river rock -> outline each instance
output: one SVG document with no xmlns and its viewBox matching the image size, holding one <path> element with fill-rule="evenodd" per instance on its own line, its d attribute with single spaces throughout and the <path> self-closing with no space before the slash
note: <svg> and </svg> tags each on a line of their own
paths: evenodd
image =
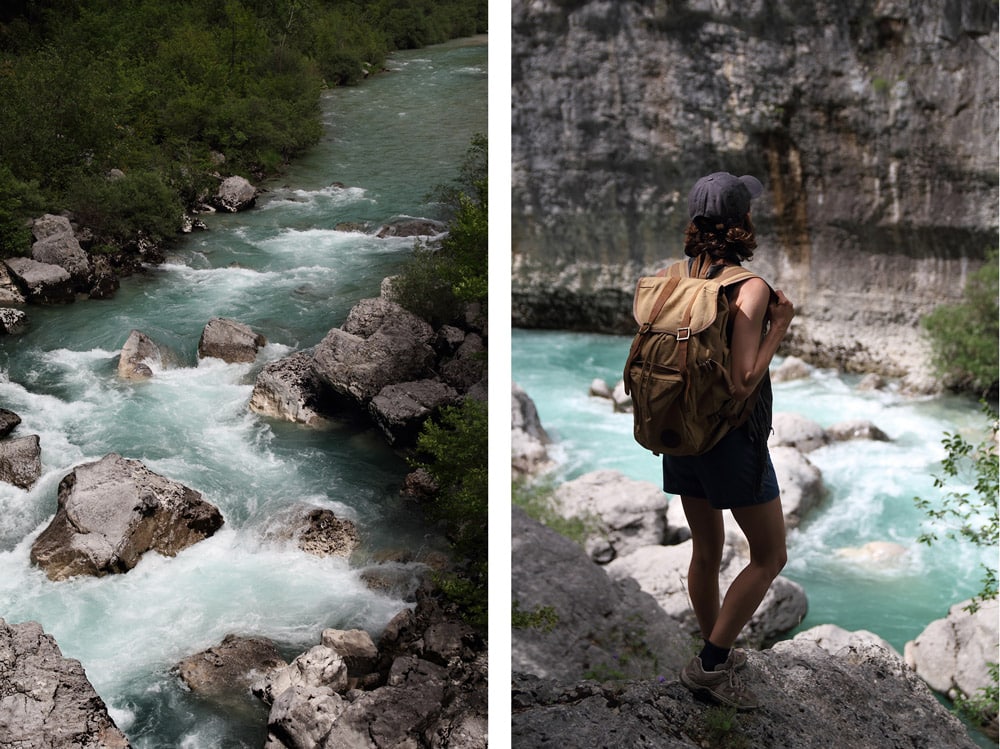
<svg viewBox="0 0 1000 749">
<path fill-rule="evenodd" d="M 212 318 L 205 327 L 198 344 L 198 358 L 215 357 L 230 363 L 251 363 L 255 361 L 259 349 L 266 345 L 267 341 L 264 336 L 256 333 L 247 325 L 228 318 Z"/>
<path fill-rule="evenodd" d="M 342 328 L 333 328 L 314 349 L 313 364 L 318 377 L 336 392 L 353 399 L 364 407 L 387 385 L 422 379 L 429 375 L 436 356 L 432 347 L 433 331 L 430 325 L 395 303 L 381 298 L 363 300 L 354 306 Z"/>
<path fill-rule="evenodd" d="M 153 370 L 150 364 L 157 367 L 162 366 L 162 354 L 158 346 L 145 334 L 137 330 L 132 330 L 129 335 L 120 353 L 117 370 L 119 377 L 128 380 L 144 380 L 153 376 Z"/>
<path fill-rule="evenodd" d="M 289 356 L 267 363 L 257 375 L 249 403 L 250 410 L 265 416 L 315 426 L 325 423 L 325 414 L 331 407 L 323 397 L 325 387 L 314 372 L 312 364 L 312 352 L 300 351 Z"/>
<path fill-rule="evenodd" d="M 0 308 L 0 333 L 11 335 L 17 335 L 23 333 L 27 324 L 27 315 L 23 310 L 11 308 Z"/>
<path fill-rule="evenodd" d="M 580 546 L 528 517 L 521 509 L 515 506 L 512 510 L 511 597 L 516 610 L 530 614 L 551 606 L 557 619 L 551 629 L 540 627 L 516 627 L 511 634 L 511 666 L 514 671 L 568 681 L 594 676 L 654 677 L 679 670 L 690 657 L 688 635 L 676 621 L 629 577 L 611 578 L 602 566 L 595 565 Z"/>
<path fill-rule="evenodd" d="M 777 383 L 803 379 L 808 379 L 811 374 L 811 368 L 801 358 L 794 356 L 787 356 L 770 374 L 772 381 Z"/>
<path fill-rule="evenodd" d="M 15 257 L 4 260 L 11 276 L 24 292 L 26 298 L 29 302 L 44 304 L 67 303 L 75 300 L 71 277 L 68 271 L 58 265 L 39 262 L 30 258 Z"/>
<path fill-rule="evenodd" d="M 512 687 L 512 745 L 521 749 L 548 749 L 557 735 L 559 744 L 568 747 L 640 747 L 644 749 L 701 749 L 705 747 L 779 747 L 783 749 L 908 749 L 917 746 L 939 749 L 975 749 L 963 725 L 894 654 L 875 645 L 863 645 L 842 650 L 834 656 L 810 641 L 782 641 L 766 651 L 749 653 L 744 679 L 763 705 L 758 711 L 732 716 L 722 728 L 705 705 L 672 676 L 663 681 L 646 680 L 612 684 L 554 682 L 515 674 Z"/>
<path fill-rule="evenodd" d="M 413 218 L 400 218 L 383 225 L 375 235 L 380 238 L 395 237 L 437 236 L 447 230 L 447 226 L 442 222 L 429 219 Z"/>
<path fill-rule="evenodd" d="M 603 379 L 599 378 L 595 378 L 591 383 L 588 392 L 589 396 L 602 398 L 611 400 L 612 396 L 612 392 L 611 389 Z"/>
<path fill-rule="evenodd" d="M 13 411 L 4 408 L 0 408 L 0 439 L 6 438 L 21 422 L 21 417 Z"/>
<path fill-rule="evenodd" d="M 357 527 L 353 521 L 337 516 L 331 509 L 299 504 L 291 507 L 271 518 L 269 527 L 264 530 L 265 537 L 286 541 L 294 539 L 298 547 L 304 552 L 321 557 L 348 557 L 360 546 L 360 535 Z"/>
<path fill-rule="evenodd" d="M 546 446 L 552 442 L 541 424 L 533 399 L 516 383 L 512 382 L 511 393 L 511 465 L 514 478 L 524 479 L 536 476 L 550 469 L 555 464 L 550 460 Z"/>
<path fill-rule="evenodd" d="M 586 474 L 558 486 L 553 495 L 559 513 L 568 518 L 581 518 L 587 530 L 584 547 L 594 562 L 603 564 L 643 546 L 664 544 L 667 531 L 666 514 L 669 498 L 656 484 L 633 480 L 614 470 L 601 470 Z"/>
<path fill-rule="evenodd" d="M 185 658 L 176 665 L 177 675 L 191 691 L 201 696 L 224 703 L 237 702 L 250 695 L 252 686 L 278 669 L 287 666 L 273 642 L 267 638 L 240 636 L 229 633 L 218 645 Z"/>
<path fill-rule="evenodd" d="M 886 541 L 870 541 L 859 546 L 838 548 L 835 553 L 839 557 L 861 563 L 872 569 L 884 569 L 901 564 L 905 560 L 908 551 L 906 547 L 898 543 Z"/>
<path fill-rule="evenodd" d="M 825 429 L 827 436 L 831 442 L 854 440 L 891 441 L 889 436 L 870 421 L 859 419 L 839 422 Z"/>
<path fill-rule="evenodd" d="M 98 461 L 78 466 L 59 483 L 57 514 L 32 544 L 31 559 L 54 581 L 81 574 L 98 576 L 129 571 L 150 549 L 169 557 L 214 534 L 224 522 L 218 509 L 204 500 L 199 492 L 152 472 L 140 462 L 112 453 Z"/>
<path fill-rule="evenodd" d="M 826 433 L 822 426 L 816 422 L 798 413 L 778 412 L 773 415 L 772 424 L 773 432 L 768 439 L 769 447 L 780 446 L 793 447 L 804 453 L 809 452 L 825 445 L 828 441 Z"/>
<path fill-rule="evenodd" d="M 13 279 L 7 267 L 4 263 L 0 263 L 0 304 L 7 305 L 22 305 L 26 303 L 25 297 Z"/>
<path fill-rule="evenodd" d="M 70 746 L 91 749 L 128 749 L 130 743 L 111 718 L 105 704 L 88 680 L 85 671 L 78 660 L 65 658 L 53 638 L 36 622 L 9 624 L 0 618 L 0 745 L 0 749 L 65 749 Z"/>
<path fill-rule="evenodd" d="M 694 635 L 700 631 L 688 598 L 687 585 L 687 572 L 691 557 L 691 540 L 672 546 L 646 546 L 619 557 L 604 567 L 612 579 L 634 578 L 645 592 L 652 596 L 667 614 L 679 622 L 687 633 Z M 800 624 L 809 609 L 805 590 L 798 584 L 780 575 L 773 582 L 757 610 L 745 626 L 740 636 L 754 645 L 772 642 Z M 724 551 L 720 575 L 720 590 L 723 594 L 749 560 L 735 545 L 727 543 Z"/>
<path fill-rule="evenodd" d="M 458 749 L 485 749 L 487 721 L 486 656 L 482 640 L 464 638 L 465 628 L 426 592 L 418 597 L 416 609 L 405 609 L 386 626 L 378 643 L 377 672 L 359 676 L 374 662 L 370 640 L 361 632 L 324 631 L 321 643 L 303 654 L 261 689 L 261 698 L 273 699 L 268 720 L 267 749 L 287 749 L 310 746 L 345 746 L 375 749 L 427 746 Z M 445 667 L 422 656 L 429 644 L 435 652 L 447 652 L 452 656 Z M 457 644 L 438 644 L 439 635 L 446 631 L 462 640 Z"/>
<path fill-rule="evenodd" d="M 476 333 L 469 333 L 455 352 L 452 358 L 445 360 L 439 366 L 441 379 L 460 393 L 467 393 L 473 386 L 481 381 L 486 374 L 487 362 L 486 348 L 481 336 Z"/>
<path fill-rule="evenodd" d="M 796 634 L 792 639 L 796 641 L 808 641 L 814 643 L 828 652 L 835 655 L 845 650 L 856 649 L 862 649 L 868 645 L 874 645 L 885 650 L 898 658 L 902 657 L 890 643 L 876 634 L 866 630 L 849 631 L 833 624 L 821 624 Z"/>
<path fill-rule="evenodd" d="M 368 410 L 373 422 L 380 428 L 389 445 L 410 445 L 414 443 L 424 423 L 446 406 L 458 404 L 460 398 L 458 392 L 449 385 L 434 379 L 423 380 L 386 385 L 369 403 Z"/>
<path fill-rule="evenodd" d="M 30 489 L 40 477 L 42 468 L 41 459 L 40 439 L 38 435 L 31 435 L 18 438 L 0 440 L 0 481 L 12 484 L 23 489 Z"/>
<path fill-rule="evenodd" d="M 92 299 L 107 299 L 113 297 L 120 287 L 119 275 L 115 270 L 108 258 L 102 255 L 92 257 L 88 296 Z"/>
<path fill-rule="evenodd" d="M 69 220 L 64 217 L 49 214 L 36 221 L 33 230 L 36 240 L 31 247 L 31 258 L 39 262 L 60 266 L 68 272 L 77 286 L 82 286 L 87 280 L 91 272 L 90 262 L 75 235 Z"/>
<path fill-rule="evenodd" d="M 225 179 L 220 185 L 213 202 L 214 206 L 224 211 L 234 213 L 254 207 L 257 195 L 257 190 L 248 180 L 239 176 L 232 176 Z"/>
<path fill-rule="evenodd" d="M 964 609 L 970 602 L 957 603 L 950 608 L 947 617 L 933 621 L 913 640 L 906 643 L 904 653 L 906 662 L 932 689 L 953 698 L 959 694 L 974 696 L 980 689 L 996 683 L 990 677 L 987 665 L 998 661 L 998 601 L 994 599 L 981 604 L 975 613 L 970 613 Z"/>
</svg>

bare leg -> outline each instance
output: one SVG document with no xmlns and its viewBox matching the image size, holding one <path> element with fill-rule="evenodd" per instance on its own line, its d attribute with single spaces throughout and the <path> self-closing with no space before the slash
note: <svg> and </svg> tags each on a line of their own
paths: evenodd
<svg viewBox="0 0 1000 749">
<path fill-rule="evenodd" d="M 765 595 L 771 583 L 780 572 L 787 560 L 785 541 L 785 525 L 779 497 L 765 504 L 733 509 L 733 515 L 746 536 L 750 550 L 750 562 L 735 579 L 727 592 L 709 639 L 716 645 L 722 648 L 732 647 L 741 630 L 754 613 Z"/>
<path fill-rule="evenodd" d="M 714 509 L 705 499 L 681 496 L 682 504 L 692 536 L 692 556 L 688 572 L 688 592 L 693 608 L 704 638 L 708 638 L 713 631 L 720 611 L 719 575 L 724 546 L 725 535 L 722 512 Z"/>
</svg>

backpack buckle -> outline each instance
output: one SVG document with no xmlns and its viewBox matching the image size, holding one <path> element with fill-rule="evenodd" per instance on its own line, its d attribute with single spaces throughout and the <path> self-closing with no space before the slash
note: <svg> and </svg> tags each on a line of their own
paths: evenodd
<svg viewBox="0 0 1000 749">
<path fill-rule="evenodd" d="M 690 327 L 685 327 L 677 329 L 677 342 L 689 340 L 691 333 Z"/>
</svg>

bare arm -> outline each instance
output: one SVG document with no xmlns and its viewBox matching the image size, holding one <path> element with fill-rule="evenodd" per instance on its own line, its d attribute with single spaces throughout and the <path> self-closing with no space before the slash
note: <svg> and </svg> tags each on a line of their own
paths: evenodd
<svg viewBox="0 0 1000 749">
<path fill-rule="evenodd" d="M 735 296 L 730 374 L 734 387 L 733 396 L 738 400 L 744 400 L 751 395 L 768 370 L 770 363 L 787 331 L 794 314 L 793 305 L 781 291 L 776 291 L 777 301 L 770 302 L 770 290 L 765 282 L 759 279 L 750 279 L 739 286 Z M 769 319 L 770 325 L 765 335 L 761 336 L 765 323 Z"/>
</svg>

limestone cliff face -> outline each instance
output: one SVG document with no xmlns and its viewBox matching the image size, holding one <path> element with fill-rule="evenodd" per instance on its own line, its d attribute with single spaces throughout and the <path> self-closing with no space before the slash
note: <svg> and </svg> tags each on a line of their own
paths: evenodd
<svg viewBox="0 0 1000 749">
<path fill-rule="evenodd" d="M 697 176 L 718 170 L 758 175 L 767 189 L 753 210 L 760 245 L 751 267 L 785 291 L 800 310 L 791 334 L 791 350 L 848 369 L 902 374 L 922 356 L 915 323 L 923 312 L 959 295 L 966 276 L 997 241 L 998 82 L 996 5 L 985 0 L 608 0 L 514 0 L 512 45 L 512 165 L 513 322 L 517 326 L 632 332 L 630 301 L 636 278 L 681 255 L 687 193 Z"/>
</svg>

